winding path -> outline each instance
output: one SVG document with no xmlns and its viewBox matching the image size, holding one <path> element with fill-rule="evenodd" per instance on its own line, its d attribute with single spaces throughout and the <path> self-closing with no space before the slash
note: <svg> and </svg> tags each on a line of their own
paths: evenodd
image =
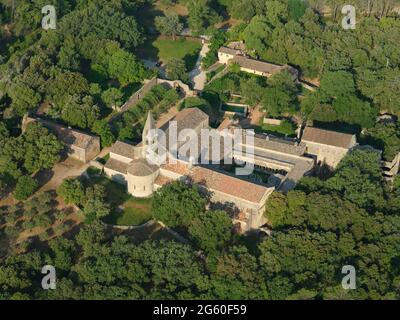
<svg viewBox="0 0 400 320">
<path fill-rule="evenodd" d="M 206 73 L 201 67 L 202 60 L 210 50 L 209 47 L 208 43 L 203 43 L 203 45 L 198 58 L 195 66 L 193 70 L 189 73 L 189 77 L 190 81 L 193 85 L 194 90 L 203 90 L 206 82 Z"/>
</svg>

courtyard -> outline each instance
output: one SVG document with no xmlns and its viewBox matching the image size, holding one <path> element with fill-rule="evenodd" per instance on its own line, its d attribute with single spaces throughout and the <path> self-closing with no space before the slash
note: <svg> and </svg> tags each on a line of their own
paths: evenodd
<svg viewBox="0 0 400 320">
<path fill-rule="evenodd" d="M 127 193 L 125 187 L 103 176 L 95 176 L 90 178 L 89 185 L 99 184 L 104 186 L 106 190 L 106 198 L 111 207 L 111 214 L 103 219 L 107 224 L 129 226 L 140 225 L 150 220 L 151 218 L 151 208 L 152 198 L 136 198 Z"/>
</svg>

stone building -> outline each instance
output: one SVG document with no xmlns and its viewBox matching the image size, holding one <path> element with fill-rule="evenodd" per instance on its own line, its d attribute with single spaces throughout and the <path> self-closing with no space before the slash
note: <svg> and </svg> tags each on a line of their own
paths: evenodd
<svg viewBox="0 0 400 320">
<path fill-rule="evenodd" d="M 252 59 L 244 55 L 242 51 L 226 47 L 221 47 L 218 51 L 218 58 L 220 63 L 227 65 L 227 64 L 236 63 L 240 66 L 240 70 L 244 72 L 253 74 L 265 77 L 269 77 L 273 75 L 286 70 L 297 80 L 299 75 L 296 69 L 288 65 L 279 65 L 270 63 L 263 61 Z"/>
<path fill-rule="evenodd" d="M 78 160 L 85 163 L 95 158 L 100 152 L 100 138 L 96 136 L 82 132 L 82 131 L 74 129 L 40 118 L 24 117 L 23 124 L 24 127 L 28 123 L 36 121 L 40 123 L 49 130 L 56 135 L 58 139 L 64 143 L 67 156 Z"/>
<path fill-rule="evenodd" d="M 203 129 L 209 129 L 209 116 L 197 108 L 189 108 L 181 111 L 172 119 L 160 128 L 165 134 L 167 138 L 167 145 L 168 161 L 159 165 L 150 163 L 146 157 L 146 152 L 153 141 L 149 130 L 157 128 L 150 112 L 145 124 L 141 143 L 133 145 L 118 141 L 112 146 L 109 159 L 104 168 L 105 173 L 112 179 L 127 186 L 128 192 L 137 197 L 147 197 L 152 195 L 154 191 L 168 183 L 178 180 L 194 183 L 210 195 L 211 203 L 218 207 L 223 208 L 232 214 L 233 221 L 240 224 L 242 231 L 259 228 L 268 221 L 263 217 L 268 198 L 275 189 L 286 192 L 292 189 L 301 177 L 311 172 L 314 166 L 314 159 L 305 156 L 306 144 L 275 138 L 268 136 L 251 134 L 244 131 L 242 140 L 225 154 L 221 153 L 217 164 L 198 164 L 200 156 L 209 151 L 209 147 L 199 146 L 198 153 L 190 157 L 183 153 L 178 153 L 176 157 L 172 156 L 171 150 L 180 150 L 184 142 L 169 143 L 169 134 L 174 131 L 178 135 L 186 129 L 191 129 L 199 139 Z M 249 163 L 253 166 L 254 172 L 268 173 L 269 179 L 263 182 L 253 180 L 246 177 L 237 176 L 224 169 L 224 154 L 235 164 L 245 165 Z M 221 136 L 226 135 L 233 135 L 234 127 L 227 126 L 224 130 L 213 130 Z M 254 157 L 249 157 L 242 151 L 252 146 L 254 150 Z M 218 141 L 220 151 L 224 151 L 223 139 Z"/>
<path fill-rule="evenodd" d="M 249 230 L 260 226 L 266 222 L 263 216 L 267 199 L 275 188 L 253 183 L 233 176 L 214 168 L 194 164 L 192 160 L 183 154 L 160 165 L 151 164 L 145 157 L 146 151 L 151 142 L 148 133 L 150 129 L 155 129 L 155 124 L 150 112 L 144 128 L 141 144 L 133 145 L 118 141 L 112 146 L 109 159 L 105 165 L 104 170 L 105 174 L 114 180 L 127 186 L 128 192 L 136 197 L 147 197 L 152 195 L 154 191 L 166 184 L 176 180 L 195 183 L 205 192 L 210 193 L 212 203 L 221 207 L 228 208 L 232 214 L 233 220 L 241 224 L 243 230 Z M 202 129 L 208 128 L 208 115 L 197 108 L 189 108 L 181 111 L 161 128 L 168 138 L 170 130 L 176 130 L 178 135 L 183 129 L 192 129 L 199 136 Z M 171 144 L 172 148 L 180 148 L 181 144 L 176 145 Z M 200 149 L 197 156 L 200 156 Z"/>
<path fill-rule="evenodd" d="M 327 130 L 311 127 L 305 127 L 301 140 L 306 146 L 306 153 L 315 156 L 318 164 L 326 164 L 334 169 L 351 149 L 357 145 L 356 135 L 348 134 Z"/>
</svg>

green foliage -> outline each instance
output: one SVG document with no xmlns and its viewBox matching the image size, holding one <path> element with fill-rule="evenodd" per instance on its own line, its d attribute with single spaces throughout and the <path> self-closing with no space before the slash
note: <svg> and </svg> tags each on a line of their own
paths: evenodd
<svg viewBox="0 0 400 320">
<path fill-rule="evenodd" d="M 60 153 L 64 147 L 55 135 L 51 133 L 38 122 L 28 124 L 24 133 L 22 136 L 23 144 L 23 148 L 25 153 L 24 158 L 24 166 L 28 172 L 32 173 L 38 170 L 51 168 L 60 158 Z"/>
<path fill-rule="evenodd" d="M 400 122 L 397 121 L 396 123 L 388 123 L 380 122 L 376 123 L 374 127 L 367 130 L 364 135 L 366 142 L 379 149 L 383 151 L 383 158 L 388 161 L 392 161 L 395 156 L 400 152 Z"/>
<path fill-rule="evenodd" d="M 14 192 L 14 197 L 18 200 L 25 200 L 30 196 L 37 190 L 38 186 L 38 182 L 33 178 L 29 176 L 23 176 L 18 179 Z"/>
<path fill-rule="evenodd" d="M 31 110 L 37 107 L 41 99 L 40 95 L 24 83 L 19 82 L 15 82 L 8 90 L 8 94 L 12 101 L 12 107 L 15 109 L 16 113 L 20 116 L 24 115 L 27 111 Z"/>
<path fill-rule="evenodd" d="M 92 187 L 87 187 L 85 194 L 85 199 L 83 205 L 83 212 L 85 216 L 87 223 L 90 223 L 97 219 L 104 217 L 110 214 L 110 207 L 105 198 L 106 196 L 105 189 L 104 185 L 96 184 Z"/>
<path fill-rule="evenodd" d="M 104 104 L 108 107 L 117 106 L 115 107 L 119 107 L 123 104 L 122 97 L 123 99 L 123 95 L 122 91 L 116 88 L 109 88 L 101 94 L 101 97 Z"/>
<path fill-rule="evenodd" d="M 207 252 L 213 252 L 220 251 L 225 248 L 231 239 L 232 221 L 225 211 L 208 211 L 198 215 L 189 225 L 188 231 L 195 245 Z"/>
<path fill-rule="evenodd" d="M 182 60 L 176 59 L 174 58 L 169 61 L 168 62 L 166 69 L 166 74 L 169 79 L 174 80 L 181 80 L 184 82 L 188 82 L 189 79 L 188 76 L 185 64 L 186 63 Z"/>
<path fill-rule="evenodd" d="M 79 205 L 83 203 L 85 195 L 85 191 L 83 186 L 81 182 L 77 179 L 65 179 L 58 188 L 57 190 L 57 194 L 62 197 L 67 204 L 74 204 Z"/>
<path fill-rule="evenodd" d="M 115 139 L 113 133 L 112 133 L 110 124 L 105 120 L 98 120 L 96 121 L 95 121 L 92 127 L 92 131 L 100 136 L 101 142 L 101 146 L 103 147 L 107 147 L 111 146 Z"/>
<path fill-rule="evenodd" d="M 206 201 L 199 193 L 197 186 L 187 186 L 183 183 L 178 181 L 167 185 L 155 193 L 152 208 L 152 213 L 154 218 L 161 221 L 171 227 L 182 226 L 189 226 L 190 223 L 199 213 L 204 212 Z"/>
<path fill-rule="evenodd" d="M 379 153 L 371 150 L 354 150 L 351 154 L 343 159 L 337 168 L 334 176 L 327 181 L 327 185 L 329 189 L 337 191 L 345 199 L 349 200 L 359 206 L 368 209 L 375 208 L 379 208 L 384 205 L 383 196 L 383 182 L 380 159 Z"/>
<path fill-rule="evenodd" d="M 157 16 L 155 19 L 155 26 L 160 33 L 164 35 L 169 35 L 175 37 L 176 35 L 181 33 L 183 29 L 183 25 L 179 20 L 179 16 L 175 14 L 168 14 L 165 16 Z"/>
<path fill-rule="evenodd" d="M 210 106 L 208 102 L 204 99 L 197 97 L 188 97 L 179 105 L 179 109 L 181 110 L 187 108 L 198 108 L 204 112 L 207 113 L 211 112 L 210 111 Z"/>
<path fill-rule="evenodd" d="M 269 86 L 265 90 L 263 94 L 262 100 L 262 104 L 266 112 L 273 117 L 277 117 L 282 115 L 286 113 L 294 114 L 296 110 L 297 100 L 297 94 L 298 90 L 295 84 L 291 75 L 287 72 L 283 72 L 275 75 L 270 78 L 268 82 Z"/>
</svg>

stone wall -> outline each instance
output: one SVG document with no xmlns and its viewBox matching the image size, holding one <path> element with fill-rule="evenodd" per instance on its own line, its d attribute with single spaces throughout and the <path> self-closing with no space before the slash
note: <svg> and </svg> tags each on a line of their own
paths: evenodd
<svg viewBox="0 0 400 320">
<path fill-rule="evenodd" d="M 339 163 L 346 155 L 350 149 L 346 149 L 333 146 L 329 146 L 306 141 L 303 142 L 307 145 L 306 153 L 317 156 L 317 163 L 326 164 L 334 169 Z"/>
</svg>

